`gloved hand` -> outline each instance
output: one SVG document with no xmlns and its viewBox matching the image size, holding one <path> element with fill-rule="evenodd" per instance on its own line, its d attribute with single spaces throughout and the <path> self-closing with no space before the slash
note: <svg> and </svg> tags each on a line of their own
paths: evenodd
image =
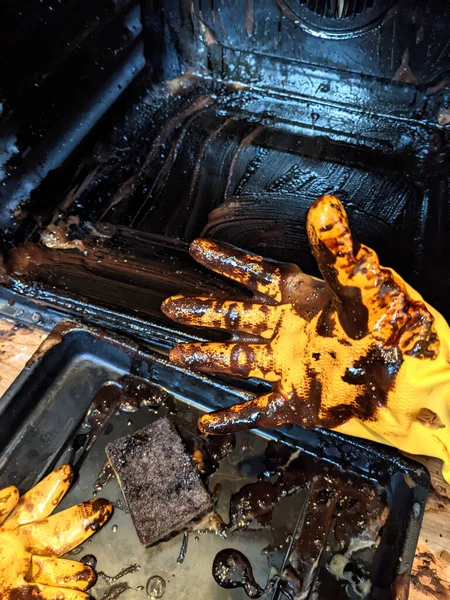
<svg viewBox="0 0 450 600">
<path fill-rule="evenodd" d="M 231 333 L 230 343 L 183 343 L 171 350 L 170 358 L 177 365 L 197 370 L 264 379 L 272 384 L 272 392 L 245 403 L 205 415 L 199 421 L 199 428 L 206 433 L 225 433 L 251 427 L 269 427 L 292 423 L 308 427 L 323 427 L 391 445 L 410 453 L 428 455 L 443 459 L 443 475 L 450 483 L 450 329 L 444 318 L 430 306 L 394 271 L 380 266 L 374 251 L 352 239 L 345 211 L 339 199 L 328 195 L 317 200 L 310 208 L 307 218 L 307 232 L 311 248 L 326 282 L 307 276 L 295 265 L 279 263 L 237 249 L 227 244 L 201 239 L 193 241 L 189 251 L 198 262 L 250 288 L 254 294 L 254 300 L 226 301 L 205 297 L 171 297 L 163 303 L 162 310 L 169 317 L 183 324 L 221 328 Z"/>
<path fill-rule="evenodd" d="M 97 499 L 79 504 L 48 518 L 69 488 L 73 478 L 71 466 L 65 465 L 58 468 L 20 498 L 18 490 L 12 486 L 0 490 L 0 600 L 83 600 L 90 597 L 84 591 L 95 583 L 96 575 L 90 567 L 79 562 L 56 558 L 68 552 L 86 540 L 106 522 L 112 513 L 112 506 L 106 500 Z"/>
</svg>

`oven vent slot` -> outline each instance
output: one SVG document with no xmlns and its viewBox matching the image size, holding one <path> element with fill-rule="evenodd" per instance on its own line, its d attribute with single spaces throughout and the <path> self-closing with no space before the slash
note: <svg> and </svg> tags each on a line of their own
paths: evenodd
<svg viewBox="0 0 450 600">
<path fill-rule="evenodd" d="M 338 19 L 352 17 L 360 14 L 373 7 L 377 0 L 300 0 L 301 4 L 318 15 L 327 18 Z"/>
</svg>

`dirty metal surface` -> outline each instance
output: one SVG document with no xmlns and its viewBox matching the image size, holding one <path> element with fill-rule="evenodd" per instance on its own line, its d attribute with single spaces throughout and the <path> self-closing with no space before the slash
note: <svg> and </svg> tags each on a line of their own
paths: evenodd
<svg viewBox="0 0 450 600">
<path fill-rule="evenodd" d="M 15 245 L 5 262 L 11 277 L 9 285 L 27 295 L 36 295 L 52 304 L 61 300 L 69 311 L 70 297 L 89 305 L 106 307 L 150 322 L 162 318 L 155 306 L 163 294 L 202 289 L 203 272 L 196 271 L 183 253 L 187 243 L 199 235 L 225 241 L 268 257 L 298 264 L 307 273 L 318 275 L 305 235 L 305 215 L 312 202 L 323 193 L 335 193 L 343 202 L 356 238 L 378 251 L 381 263 L 396 270 L 448 319 L 447 297 L 450 290 L 450 281 L 445 259 L 449 250 L 445 231 L 450 218 L 447 174 L 449 165 L 443 130 L 425 120 L 377 114 L 360 107 L 351 108 L 299 95 L 286 96 L 255 86 L 238 87 L 188 75 L 157 88 L 136 90 L 121 113 L 112 118 L 84 154 L 47 179 L 16 222 Z M 221 286 L 217 279 L 209 279 L 205 285 Z M 35 246 L 21 245 L 26 240 Z"/>
<path fill-rule="evenodd" d="M 75 555 L 75 559 L 94 560 L 101 575 L 93 591 L 95 598 L 110 598 L 124 592 L 124 598 L 144 598 L 146 585 L 155 599 L 164 587 L 166 598 L 191 598 L 193 588 L 199 598 L 243 598 L 249 597 L 280 598 L 290 597 L 389 598 L 394 580 L 400 585 L 411 567 L 427 494 L 428 478 L 422 467 L 392 451 L 330 433 L 289 428 L 276 432 L 254 432 L 204 440 L 196 429 L 197 418 L 203 411 L 250 395 L 199 375 L 189 374 L 135 345 L 111 336 L 68 325 L 61 327 L 48 351 L 30 363 L 0 402 L 1 423 L 0 485 L 15 483 L 24 491 L 58 463 L 71 462 L 80 474 L 60 508 L 98 494 L 111 500 L 116 508 L 110 523 Z M 177 426 L 188 449 L 201 449 L 203 478 L 215 501 L 215 519 L 191 526 L 188 532 L 146 549 L 139 544 L 117 482 L 105 466 L 105 445 L 115 439 L 133 432 L 161 416 L 169 416 Z M 237 580 L 230 577 L 221 588 L 213 579 L 213 566 L 231 558 L 246 558 L 238 578 L 245 586 L 233 588 Z M 215 577 L 220 581 L 220 568 Z"/>
</svg>

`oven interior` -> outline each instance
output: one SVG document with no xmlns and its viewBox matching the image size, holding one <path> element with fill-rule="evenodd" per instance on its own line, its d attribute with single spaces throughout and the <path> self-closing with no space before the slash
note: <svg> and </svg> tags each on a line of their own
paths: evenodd
<svg viewBox="0 0 450 600">
<path fill-rule="evenodd" d="M 0 55 L 3 73 L 0 83 L 0 221 L 3 262 L 0 269 L 4 313 L 20 319 L 21 303 L 37 303 L 45 326 L 63 316 L 134 339 L 162 357 L 178 341 L 213 338 L 217 333 L 169 324 L 158 307 L 171 294 L 186 293 L 242 296 L 242 289 L 194 264 L 187 251 L 188 243 L 197 236 L 216 238 L 275 259 L 296 263 L 307 273 L 319 275 L 305 236 L 305 214 L 313 200 L 332 191 L 344 202 L 355 237 L 377 250 L 381 263 L 395 269 L 448 319 L 450 206 L 449 199 L 450 47 L 446 28 L 450 7 L 437 0 L 414 2 L 387 0 L 195 0 L 191 2 L 167 0 L 34 1 L 26 10 L 9 0 L 2 5 Z M 240 389 L 250 394 L 261 389 L 261 382 L 239 382 Z M 220 385 L 237 384 L 224 378 L 209 378 Z"/>
</svg>

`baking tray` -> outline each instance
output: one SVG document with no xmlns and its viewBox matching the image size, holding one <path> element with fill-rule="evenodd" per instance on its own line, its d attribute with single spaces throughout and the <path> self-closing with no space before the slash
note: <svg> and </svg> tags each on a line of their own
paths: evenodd
<svg viewBox="0 0 450 600">
<path fill-rule="evenodd" d="M 203 411 L 249 399 L 252 394 L 205 376 L 191 373 L 173 366 L 164 358 L 130 341 L 65 322 L 59 325 L 0 401 L 0 486 L 15 484 L 24 492 L 57 465 L 70 461 L 78 475 L 60 509 L 98 494 L 111 500 L 116 510 L 106 527 L 70 556 L 89 561 L 95 556 L 99 579 L 91 594 L 98 599 L 111 600 L 123 594 L 123 600 L 163 596 L 169 599 L 241 600 L 248 597 L 244 588 L 228 589 L 219 586 L 212 577 L 213 559 L 219 551 L 231 548 L 241 551 L 250 562 L 255 580 L 262 589 L 271 581 L 261 598 L 394 598 L 407 581 L 415 551 L 430 480 L 426 469 L 391 449 L 322 430 L 309 431 L 293 426 L 274 431 L 252 431 L 219 438 L 212 451 L 208 441 L 197 437 L 196 420 Z M 217 517 L 209 523 L 193 524 L 188 532 L 146 549 L 139 544 L 116 479 L 107 472 L 104 448 L 111 441 L 136 430 L 162 416 L 170 416 L 188 444 L 210 447 L 205 456 L 214 457 L 203 477 L 214 498 Z M 113 410 L 100 428 L 92 407 L 93 399 L 104 408 L 117 391 L 126 392 L 122 410 Z M 345 493 L 345 501 L 332 505 L 333 485 Z M 374 545 L 369 539 L 375 530 L 379 541 Z M 256 597 L 255 586 L 246 589 Z"/>
</svg>

